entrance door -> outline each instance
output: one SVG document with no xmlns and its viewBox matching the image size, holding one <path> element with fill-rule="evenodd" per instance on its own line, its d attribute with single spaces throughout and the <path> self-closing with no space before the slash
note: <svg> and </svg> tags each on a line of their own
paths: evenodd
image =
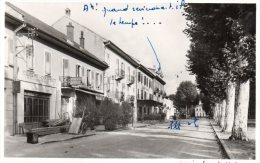
<svg viewBox="0 0 260 163">
<path fill-rule="evenodd" d="M 66 112 L 68 112 L 69 98 L 70 97 L 61 97 L 61 112 L 62 114 Z"/>
</svg>

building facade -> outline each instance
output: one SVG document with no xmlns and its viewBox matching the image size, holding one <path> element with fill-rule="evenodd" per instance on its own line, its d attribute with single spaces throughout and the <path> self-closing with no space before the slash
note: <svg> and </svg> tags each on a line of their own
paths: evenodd
<svg viewBox="0 0 260 163">
<path fill-rule="evenodd" d="M 139 120 L 143 120 L 145 116 L 152 114 L 159 113 L 160 110 L 163 111 L 163 99 L 166 95 L 164 89 L 165 82 L 163 80 L 155 71 L 155 69 L 151 69 L 147 68 L 141 64 L 140 64 L 137 71 L 137 98 L 138 118 Z"/>
<path fill-rule="evenodd" d="M 91 98 L 96 99 L 104 94 L 103 81 L 104 70 L 108 67 L 106 63 L 100 60 L 87 51 L 80 49 L 80 46 L 76 43 L 67 39 L 66 35 L 63 34 L 20 9 L 9 3 L 6 3 L 5 24 L 5 43 L 6 47 L 5 62 L 5 128 L 6 134 L 15 134 L 19 133 L 19 124 L 24 123 L 29 123 L 40 122 L 47 119 L 58 119 L 60 115 L 65 112 L 69 112 L 71 117 L 76 106 L 77 95 L 79 92 L 85 94 Z M 90 88 L 88 82 L 92 84 Z"/>
<path fill-rule="evenodd" d="M 202 104 L 200 101 L 199 106 L 198 104 L 195 108 L 195 116 L 200 117 L 206 117 L 207 116 L 205 111 L 202 106 Z"/>
<path fill-rule="evenodd" d="M 149 69 L 144 66 L 137 60 L 127 54 L 111 41 L 105 39 L 94 32 L 76 22 L 70 18 L 71 10 L 65 9 L 65 16 L 60 19 L 50 26 L 11 4 L 6 2 L 5 23 L 5 46 L 5 129 L 6 133 L 13 135 L 19 133 L 19 124 L 25 124 L 36 123 L 48 119 L 59 119 L 63 113 L 68 112 L 70 117 L 74 117 L 80 101 L 89 99 L 97 104 L 105 97 L 112 99 L 116 103 L 120 103 L 124 101 L 131 102 L 133 107 L 133 118 L 135 122 L 146 115 L 157 113 L 163 109 L 163 99 L 165 96 L 164 86 L 165 82 L 153 69 Z"/>
<path fill-rule="evenodd" d="M 74 41 L 79 43 L 82 48 L 87 50 L 91 52 L 103 61 L 104 61 L 110 66 L 105 72 L 103 77 L 104 83 L 104 93 L 105 97 L 112 99 L 116 103 L 120 103 L 123 101 L 130 101 L 133 103 L 133 107 L 134 121 L 138 120 L 137 119 L 137 111 L 136 88 L 136 70 L 139 64 L 135 60 L 116 45 L 112 42 L 106 39 L 70 18 L 71 11 L 68 9 L 65 10 L 65 16 L 64 16 L 53 24 L 53 27 L 65 34 L 69 36 Z"/>
<path fill-rule="evenodd" d="M 137 68 L 139 64 L 127 54 L 123 51 L 111 41 L 106 41 L 104 42 L 105 46 L 105 60 L 107 64 L 108 62 L 109 67 L 105 72 L 105 88 L 106 86 L 105 92 L 105 96 L 113 100 L 114 102 L 119 103 L 125 101 L 129 102 L 133 104 L 133 118 L 135 123 L 137 120 L 137 110 L 136 89 L 137 89 L 136 84 L 136 74 Z"/>
<path fill-rule="evenodd" d="M 164 98 L 163 101 L 164 110 L 163 110 L 165 114 L 166 112 L 166 120 L 170 120 L 172 116 L 177 115 L 177 111 L 175 107 L 173 105 L 173 101 L 168 98 Z"/>
</svg>

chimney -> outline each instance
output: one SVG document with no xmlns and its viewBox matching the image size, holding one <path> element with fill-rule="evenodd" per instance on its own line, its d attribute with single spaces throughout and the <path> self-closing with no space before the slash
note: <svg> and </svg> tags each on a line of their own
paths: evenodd
<svg viewBox="0 0 260 163">
<path fill-rule="evenodd" d="M 65 11 L 65 15 L 69 17 L 70 17 L 71 11 L 69 8 L 66 8 Z"/>
<path fill-rule="evenodd" d="M 84 48 L 84 38 L 85 40 L 84 36 L 84 33 L 85 32 L 81 31 L 80 43 L 80 47 Z"/>
<path fill-rule="evenodd" d="M 69 24 L 67 26 L 67 37 L 70 41 L 74 41 L 74 27 L 70 21 Z"/>
</svg>

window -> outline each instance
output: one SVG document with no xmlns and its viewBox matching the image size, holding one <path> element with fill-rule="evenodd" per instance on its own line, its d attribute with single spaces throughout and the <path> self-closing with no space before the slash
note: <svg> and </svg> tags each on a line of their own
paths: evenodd
<svg viewBox="0 0 260 163">
<path fill-rule="evenodd" d="M 100 90 L 102 88 L 103 82 L 102 84 L 103 81 L 102 74 L 100 74 L 100 81 L 99 86 L 100 84 Z"/>
<path fill-rule="evenodd" d="M 87 82 L 88 87 L 90 84 L 90 76 L 91 70 L 89 69 L 88 68 L 86 76 Z"/>
<path fill-rule="evenodd" d="M 141 99 L 143 99 L 143 90 L 141 90 Z"/>
<path fill-rule="evenodd" d="M 123 62 L 121 64 L 121 70 L 125 71 L 125 66 Z"/>
<path fill-rule="evenodd" d="M 82 77 L 84 77 L 85 73 L 84 68 L 83 66 L 81 70 Z"/>
<path fill-rule="evenodd" d="M 107 91 L 111 90 L 110 89 L 110 77 L 108 77 L 107 80 Z"/>
<path fill-rule="evenodd" d="M 94 80 L 95 82 L 94 77 L 94 71 L 92 71 L 91 74 L 91 84 L 93 87 L 94 89 Z"/>
<path fill-rule="evenodd" d="M 119 75 L 119 59 L 116 59 L 117 72 Z"/>
<path fill-rule="evenodd" d="M 46 51 L 45 54 L 45 73 L 46 75 L 50 75 L 51 73 L 51 53 Z"/>
<path fill-rule="evenodd" d="M 138 82 L 142 81 L 141 80 L 141 75 L 139 71 L 138 73 Z"/>
<path fill-rule="evenodd" d="M 41 122 L 44 120 L 49 119 L 49 95 L 45 94 L 30 92 L 25 91 L 24 100 L 24 122 Z"/>
<path fill-rule="evenodd" d="M 128 65 L 128 76 L 130 80 L 130 67 Z"/>
<path fill-rule="evenodd" d="M 69 60 L 67 59 L 63 59 L 63 73 L 62 71 L 63 75 L 64 76 L 69 76 Z"/>
<path fill-rule="evenodd" d="M 137 99 L 141 98 L 140 97 L 139 94 L 139 90 L 138 88 L 137 95 Z"/>
<path fill-rule="evenodd" d="M 144 85 L 146 85 L 146 76 L 144 76 Z"/>
<path fill-rule="evenodd" d="M 96 79 L 95 83 L 96 81 L 95 85 L 96 83 L 96 87 L 98 90 L 100 86 L 99 85 L 99 73 L 96 73 Z"/>
<path fill-rule="evenodd" d="M 33 46 L 31 45 L 26 45 L 26 51 L 25 49 L 26 53 L 26 63 L 27 69 L 32 70 L 33 70 Z"/>
<path fill-rule="evenodd" d="M 81 75 L 81 71 L 80 73 L 81 69 L 81 66 L 80 65 L 76 65 L 76 77 L 80 77 Z"/>
<path fill-rule="evenodd" d="M 146 99 L 146 91 L 144 91 L 144 99 Z"/>
<path fill-rule="evenodd" d="M 11 66 L 13 63 L 13 55 L 14 51 L 13 47 L 14 49 L 13 45 L 14 47 L 13 43 L 13 39 L 9 38 L 7 35 L 5 38 L 6 39 L 5 48 L 6 52 L 5 50 L 5 64 L 7 67 L 10 63 Z"/>
<path fill-rule="evenodd" d="M 110 55 L 111 54 L 107 53 L 107 62 L 109 66 L 110 64 Z"/>
</svg>

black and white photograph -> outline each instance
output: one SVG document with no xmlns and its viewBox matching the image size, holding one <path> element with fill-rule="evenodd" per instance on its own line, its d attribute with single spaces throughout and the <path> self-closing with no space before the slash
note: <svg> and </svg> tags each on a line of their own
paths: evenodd
<svg viewBox="0 0 260 163">
<path fill-rule="evenodd" d="M 35 162 L 40 157 L 41 162 L 76 161 L 83 162 L 102 161 L 159 161 L 166 158 L 168 162 L 188 163 L 205 162 L 228 163 L 250 162 L 255 163 L 259 161 L 259 110 L 255 109 L 259 106 L 256 79 L 258 66 L 256 52 L 259 50 L 256 43 L 259 14 L 259 4 L 255 1 L 194 1 L 184 0 L 142 1 L 130 0 L 108 1 L 70 1 L 60 0 L 48 1 L 38 0 L 32 1 L 6 0 L 1 3 L 1 86 L 1 158 L 2 162 L 17 162 L 19 158 L 24 162 Z"/>
</svg>

